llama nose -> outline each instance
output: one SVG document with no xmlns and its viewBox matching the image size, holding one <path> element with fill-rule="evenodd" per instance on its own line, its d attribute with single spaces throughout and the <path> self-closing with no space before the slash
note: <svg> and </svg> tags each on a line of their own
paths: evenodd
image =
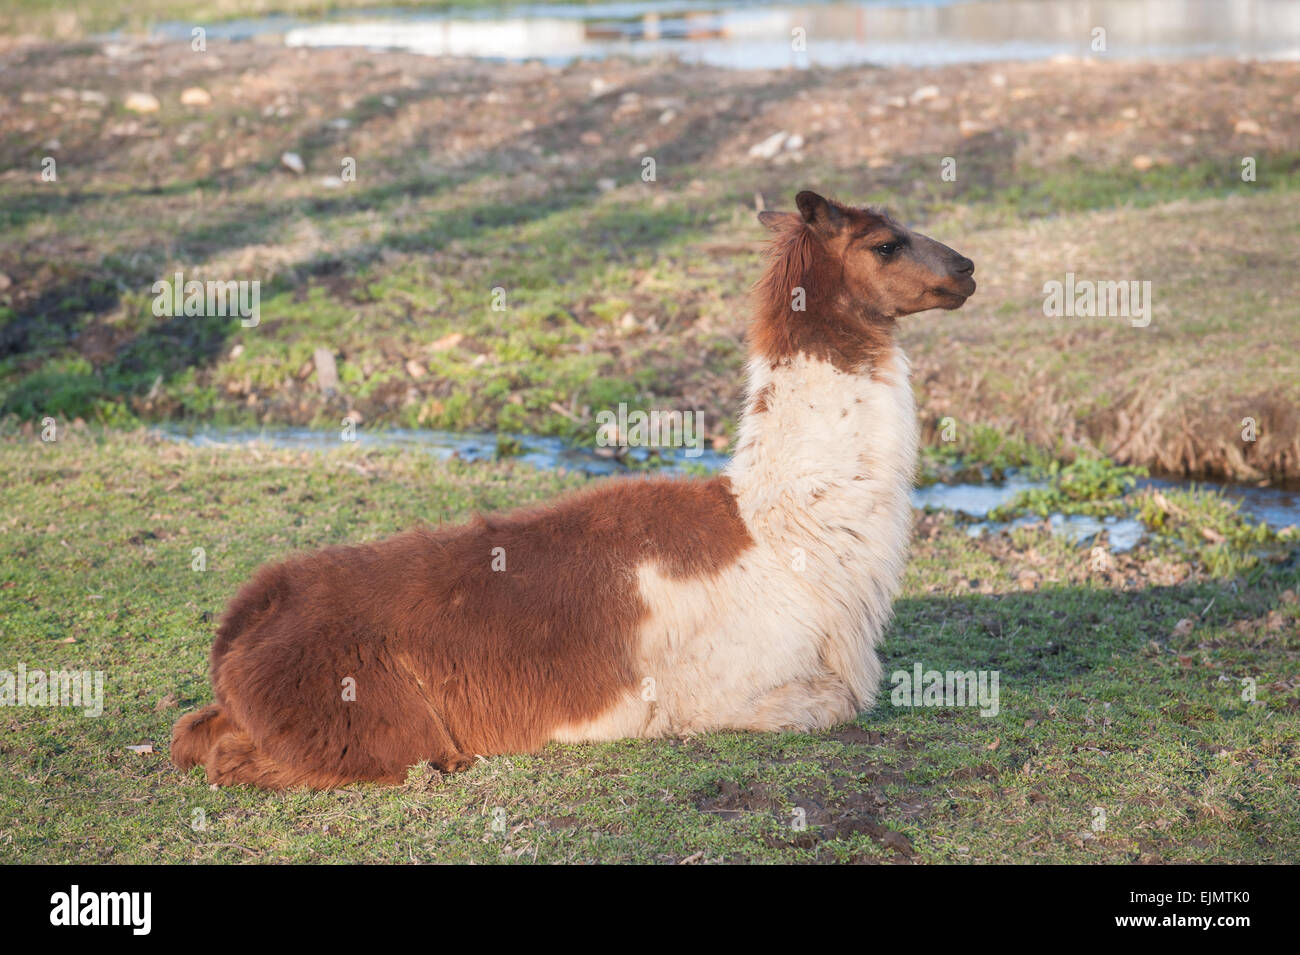
<svg viewBox="0 0 1300 955">
<path fill-rule="evenodd" d="M 971 259 L 964 257 L 959 257 L 953 268 L 954 273 L 960 275 L 973 275 L 975 266 Z"/>
</svg>

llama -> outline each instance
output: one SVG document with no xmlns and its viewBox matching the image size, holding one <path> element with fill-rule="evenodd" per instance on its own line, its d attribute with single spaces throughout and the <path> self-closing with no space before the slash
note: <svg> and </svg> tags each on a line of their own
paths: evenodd
<svg viewBox="0 0 1300 955">
<path fill-rule="evenodd" d="M 851 208 L 806 191 L 796 197 L 798 213 L 761 212 L 759 219 L 774 233 L 749 332 L 748 390 L 734 456 L 721 474 L 710 479 L 612 479 L 539 507 L 477 517 L 459 527 L 413 530 L 378 543 L 330 548 L 263 567 L 230 603 L 214 639 L 210 670 L 216 702 L 181 718 L 174 728 L 171 757 L 183 770 L 202 763 L 212 784 L 331 788 L 355 781 L 402 782 L 410 765 L 423 761 L 450 773 L 492 754 L 536 751 L 548 743 L 689 735 L 716 730 L 813 731 L 849 720 L 873 703 L 882 670 L 876 651 L 901 579 L 908 544 L 918 433 L 907 359 L 894 341 L 898 317 L 927 309 L 957 309 L 974 291 L 973 262 L 934 240 L 908 230 L 879 209 Z"/>
</svg>

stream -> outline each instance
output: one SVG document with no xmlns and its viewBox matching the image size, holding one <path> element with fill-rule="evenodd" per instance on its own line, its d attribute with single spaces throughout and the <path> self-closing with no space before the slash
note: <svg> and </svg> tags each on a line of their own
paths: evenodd
<svg viewBox="0 0 1300 955">
<path fill-rule="evenodd" d="M 937 483 L 915 489 L 912 498 L 914 508 L 954 512 L 968 518 L 968 534 L 994 533 L 1009 526 L 1040 523 L 1041 518 L 1030 516 L 1003 523 L 986 520 L 990 511 L 1011 501 L 1019 491 L 1047 484 L 1013 473 L 999 483 Z M 509 457 L 539 469 L 562 469 L 597 476 L 645 473 L 624 462 L 644 463 L 649 456 L 646 448 L 631 448 L 623 461 L 612 456 L 606 449 L 579 447 L 555 437 L 509 435 L 517 452 Z M 343 442 L 339 432 L 300 428 L 258 430 L 168 425 L 153 430 L 168 439 L 200 447 L 238 447 L 256 443 L 279 449 L 323 451 L 337 447 Z M 455 457 L 470 461 L 496 460 L 499 437 L 493 433 L 471 433 L 405 429 L 356 431 L 355 442 L 360 447 L 422 449 L 443 459 Z M 1300 489 L 1158 478 L 1139 479 L 1139 488 L 1175 489 L 1195 486 L 1217 490 L 1238 504 L 1241 512 L 1276 529 L 1300 524 Z M 1052 532 L 1083 546 L 1105 531 L 1112 552 L 1129 551 L 1141 541 L 1146 528 L 1133 518 L 1052 514 L 1048 519 Z M 666 462 L 655 469 L 655 473 L 682 474 L 698 468 L 711 473 L 722 468 L 729 456 L 708 450 L 688 457 L 683 449 L 657 449 Z"/>
</svg>

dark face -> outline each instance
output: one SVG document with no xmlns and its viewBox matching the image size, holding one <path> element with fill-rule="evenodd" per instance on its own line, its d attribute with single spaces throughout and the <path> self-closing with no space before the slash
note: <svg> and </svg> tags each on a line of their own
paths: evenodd
<svg viewBox="0 0 1300 955">
<path fill-rule="evenodd" d="M 974 263 L 952 249 L 928 237 L 905 228 L 882 211 L 845 207 L 806 190 L 797 196 L 798 216 L 813 230 L 831 261 L 840 268 L 839 283 L 855 303 L 885 317 L 892 318 L 936 308 L 957 309 L 975 290 Z M 759 218 L 772 229 L 788 228 L 795 213 L 762 213 Z"/>
</svg>

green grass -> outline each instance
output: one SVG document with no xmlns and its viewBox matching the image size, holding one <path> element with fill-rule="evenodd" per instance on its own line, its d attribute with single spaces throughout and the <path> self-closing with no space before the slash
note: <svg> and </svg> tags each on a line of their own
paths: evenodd
<svg viewBox="0 0 1300 955">
<path fill-rule="evenodd" d="M 333 427 L 349 409 L 367 424 L 554 434 L 590 444 L 595 410 L 617 406 L 695 408 L 719 445 L 730 437 L 743 383 L 745 292 L 761 272 L 754 194 L 780 207 L 808 184 L 855 202 L 878 202 L 976 259 L 981 291 L 958 313 L 920 316 L 902 323 L 929 438 L 945 416 L 957 423 L 957 439 L 944 452 L 1000 468 L 1012 458 L 1046 462 L 1093 450 L 1153 468 L 1257 478 L 1294 469 L 1298 282 L 1286 249 L 1300 223 L 1300 141 L 1279 129 L 1265 147 L 1193 131 L 1180 139 L 1140 121 L 1120 132 L 1165 160 L 1139 173 L 1125 152 L 1099 148 L 1069 154 L 1029 149 L 1026 130 L 1068 125 L 1081 141 L 1111 146 L 1116 105 L 1135 83 L 1175 100 L 1203 82 L 1243 89 L 1241 105 L 1206 104 L 1205 128 L 1291 95 L 1286 65 L 1212 67 L 1204 78 L 1189 65 L 1113 65 L 1081 93 L 1063 67 L 1005 64 L 1006 86 L 961 83 L 969 104 L 943 112 L 878 106 L 925 79 L 952 88 L 948 72 L 814 71 L 772 75 L 616 62 L 551 69 L 330 50 L 291 55 L 245 43 L 223 46 L 220 71 L 189 55 L 151 86 L 163 108 L 139 117 L 122 106 L 139 83 L 98 52 L 61 44 L 16 54 L 0 85 L 13 108 L 0 123 L 0 167 L 20 174 L 0 178 L 0 270 L 16 282 L 0 296 L 0 412 L 34 422 L 47 415 L 115 426 L 162 420 Z M 1153 280 L 1154 322 L 1140 331 L 1112 321 L 1046 319 L 1041 286 L 1065 273 Z M 191 277 L 261 281 L 261 324 L 249 329 L 228 318 L 155 318 L 150 287 L 179 269 Z M 744 149 L 780 117 L 826 115 L 846 98 L 870 123 L 817 129 L 800 163 L 752 162 Z M 336 355 L 342 386 L 332 397 L 317 388 L 311 355 L 322 346 Z M 59 182 L 34 185 L 30 177 L 51 140 L 58 140 Z M 884 164 L 863 164 L 858 151 L 873 131 L 895 146 Z M 956 116 L 974 112 L 998 117 L 990 134 L 962 138 Z M 358 180 L 338 189 L 321 185 L 345 155 L 356 159 Z M 209 107 L 182 107 L 179 93 L 193 84 L 211 89 Z M 283 150 L 300 152 L 310 172 L 297 178 L 278 165 Z M 933 172 L 945 154 L 960 158 L 960 180 L 946 183 Z M 1237 436 L 1244 415 L 1261 421 L 1261 441 L 1245 447 Z M 1259 162 L 1259 181 L 1242 183 L 1238 159 L 1247 147 Z M 640 181 L 640 155 L 657 158 L 658 181 Z M 1269 316 L 1269 348 L 1258 347 L 1261 314 Z M 1019 86 L 1038 90 L 1034 100 L 1010 96 Z"/>
<path fill-rule="evenodd" d="M 0 469 L 7 488 L 0 547 L 0 668 L 105 670 L 106 712 L 93 719 L 61 709 L 0 709 L 0 862 L 587 862 L 591 861 L 1300 862 L 1300 817 L 1296 741 L 1300 736 L 1300 612 L 1296 558 L 1213 577 L 1193 556 L 1154 543 L 1098 569 L 1088 554 L 1032 528 L 977 541 L 944 515 L 922 517 L 896 618 L 884 645 L 885 671 L 994 669 L 1000 673 L 1000 712 L 986 719 L 970 709 L 892 707 L 887 684 L 876 707 L 853 724 L 816 735 L 711 734 L 691 739 L 548 747 L 539 754 L 494 757 L 453 778 L 415 768 L 405 788 L 358 786 L 332 793 L 209 790 L 200 770 L 181 774 L 165 758 L 170 726 L 179 714 L 211 699 L 205 664 L 217 614 L 254 567 L 293 550 L 375 538 L 410 525 L 526 503 L 583 483 L 578 476 L 539 473 L 508 462 L 474 465 L 344 445 L 319 455 L 256 449 L 194 449 L 141 436 L 69 430 L 52 444 L 11 434 L 0 442 Z M 1201 495 L 1170 503 L 1192 524 L 1216 505 Z M 205 549 L 206 571 L 192 570 L 196 546 Z M 1244 679 L 1254 681 L 1256 701 L 1242 700 Z M 156 752 L 139 756 L 126 747 L 148 742 Z"/>
</svg>

